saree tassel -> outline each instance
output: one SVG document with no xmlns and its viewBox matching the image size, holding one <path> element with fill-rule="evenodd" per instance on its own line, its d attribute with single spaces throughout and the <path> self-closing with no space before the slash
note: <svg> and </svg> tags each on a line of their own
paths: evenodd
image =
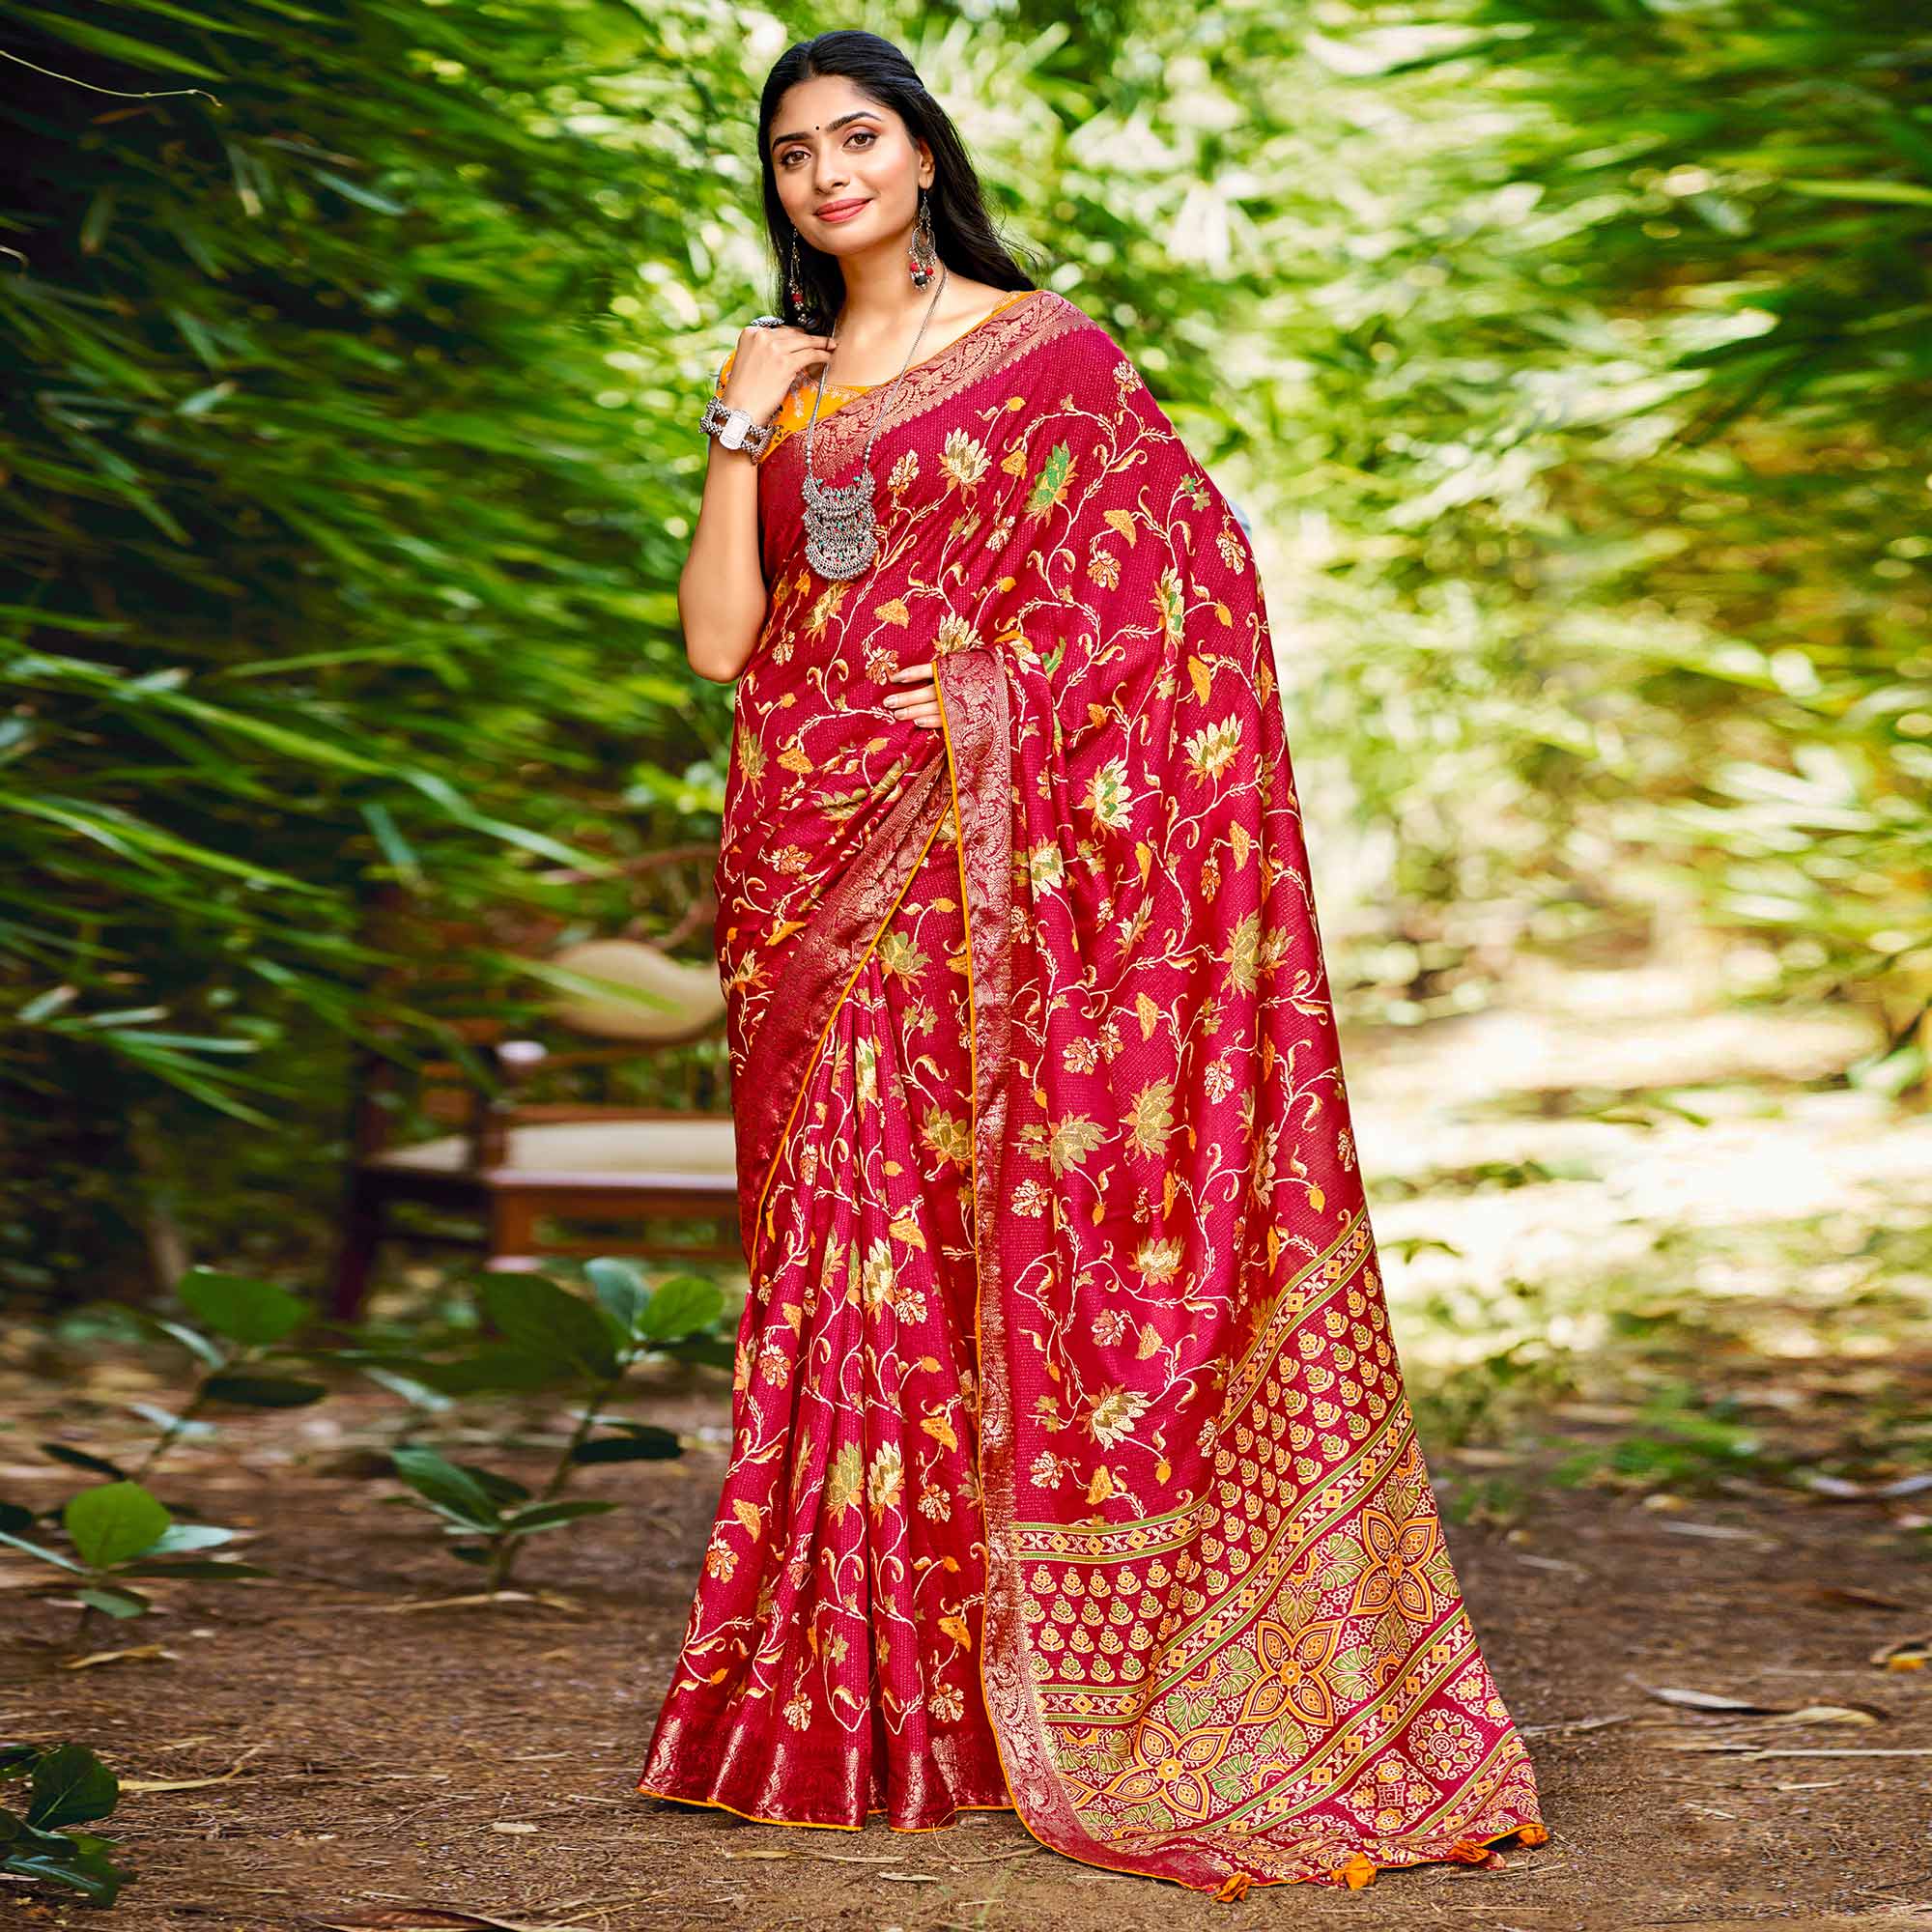
<svg viewBox="0 0 1932 1932">
<path fill-rule="evenodd" d="M 1378 1869 L 1373 1860 L 1365 1853 L 1357 1851 L 1339 1869 L 1339 1876 L 1349 1889 L 1355 1889 L 1366 1888 L 1375 1882 Z"/>
<path fill-rule="evenodd" d="M 1212 1895 L 1214 1902 L 1235 1902 L 1243 1899 L 1247 1894 L 1251 1882 L 1251 1875 L 1243 1871 L 1236 1871 L 1230 1874 Z"/>
</svg>

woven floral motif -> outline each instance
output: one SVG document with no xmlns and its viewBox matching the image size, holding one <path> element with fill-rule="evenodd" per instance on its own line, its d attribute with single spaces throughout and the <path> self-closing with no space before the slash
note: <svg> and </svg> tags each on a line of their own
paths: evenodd
<svg viewBox="0 0 1932 1932">
<path fill-rule="evenodd" d="M 1380 1867 L 1479 1858 L 1499 1837 L 1545 1838 L 1531 1763 L 1471 1631 L 1408 1408 L 1363 1196 L 1261 588 L 1244 529 L 1110 335 L 1069 300 L 1028 291 L 906 375 L 874 443 L 882 552 L 862 579 L 828 582 L 803 563 L 800 437 L 777 439 L 760 467 L 760 529 L 770 614 L 739 685 L 718 885 L 750 1294 L 738 1342 L 729 1470 L 639 1789 L 788 1822 L 932 1828 L 970 1806 L 1012 1806 L 1039 1839 L 1076 1859 L 1236 1898 L 1251 1883 L 1367 1883 Z M 814 469 L 843 481 L 885 397 L 851 394 L 814 431 Z M 933 663 L 946 724 L 935 734 L 883 708 L 895 669 Z"/>
</svg>

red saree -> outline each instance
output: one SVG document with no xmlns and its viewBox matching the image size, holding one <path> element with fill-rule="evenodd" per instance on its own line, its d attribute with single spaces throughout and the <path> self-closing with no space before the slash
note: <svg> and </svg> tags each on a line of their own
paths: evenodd
<svg viewBox="0 0 1932 1932">
<path fill-rule="evenodd" d="M 874 446 L 882 550 L 858 581 L 818 579 L 803 561 L 801 436 L 775 438 L 758 483 L 769 617 L 739 684 L 717 886 L 750 1292 L 738 1342 L 730 1463 L 680 1654 L 637 1788 L 776 1822 L 931 1829 L 967 1807 L 1012 1807 L 1040 1841 L 1077 1860 L 1237 1898 L 1252 1882 L 1369 1883 L 1378 1868 L 1483 1857 L 1493 1839 L 1544 1840 L 1532 1766 L 1471 1632 L 1406 1401 L 1357 1167 L 1260 582 L 1237 521 L 1113 339 L 1070 300 L 1028 290 L 904 376 Z M 819 418 L 813 468 L 844 481 L 884 396 L 878 384 Z M 881 708 L 895 668 L 934 662 L 945 729 L 934 733 Z"/>
</svg>

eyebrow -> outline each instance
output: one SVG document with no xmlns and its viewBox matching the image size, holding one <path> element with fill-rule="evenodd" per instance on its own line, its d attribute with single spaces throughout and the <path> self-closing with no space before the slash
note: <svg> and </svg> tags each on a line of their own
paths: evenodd
<svg viewBox="0 0 1932 1932">
<path fill-rule="evenodd" d="M 861 108 L 849 112 L 837 118 L 827 126 L 827 131 L 835 131 L 851 122 L 863 118 L 876 118 L 872 109 Z M 806 130 L 797 130 L 774 136 L 770 144 L 774 149 L 787 142 L 805 140 L 809 138 Z"/>
</svg>

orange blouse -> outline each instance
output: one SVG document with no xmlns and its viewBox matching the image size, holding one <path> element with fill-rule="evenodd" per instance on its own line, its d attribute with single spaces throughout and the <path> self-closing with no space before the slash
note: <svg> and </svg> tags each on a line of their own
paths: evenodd
<svg viewBox="0 0 1932 1932">
<path fill-rule="evenodd" d="M 802 433 L 811 418 L 816 376 L 808 372 L 795 382 L 772 418 L 775 432 L 756 461 L 765 461 L 789 434 Z M 845 403 L 885 384 L 845 384 L 826 383 L 817 413 L 822 422 Z M 969 333 L 1021 297 L 1036 292 L 1030 289 L 1009 291 L 1003 299 L 960 334 Z M 735 354 L 735 346 L 721 367 L 713 393 L 722 395 Z M 950 342 L 932 353 L 935 356 L 953 345 Z"/>
</svg>

